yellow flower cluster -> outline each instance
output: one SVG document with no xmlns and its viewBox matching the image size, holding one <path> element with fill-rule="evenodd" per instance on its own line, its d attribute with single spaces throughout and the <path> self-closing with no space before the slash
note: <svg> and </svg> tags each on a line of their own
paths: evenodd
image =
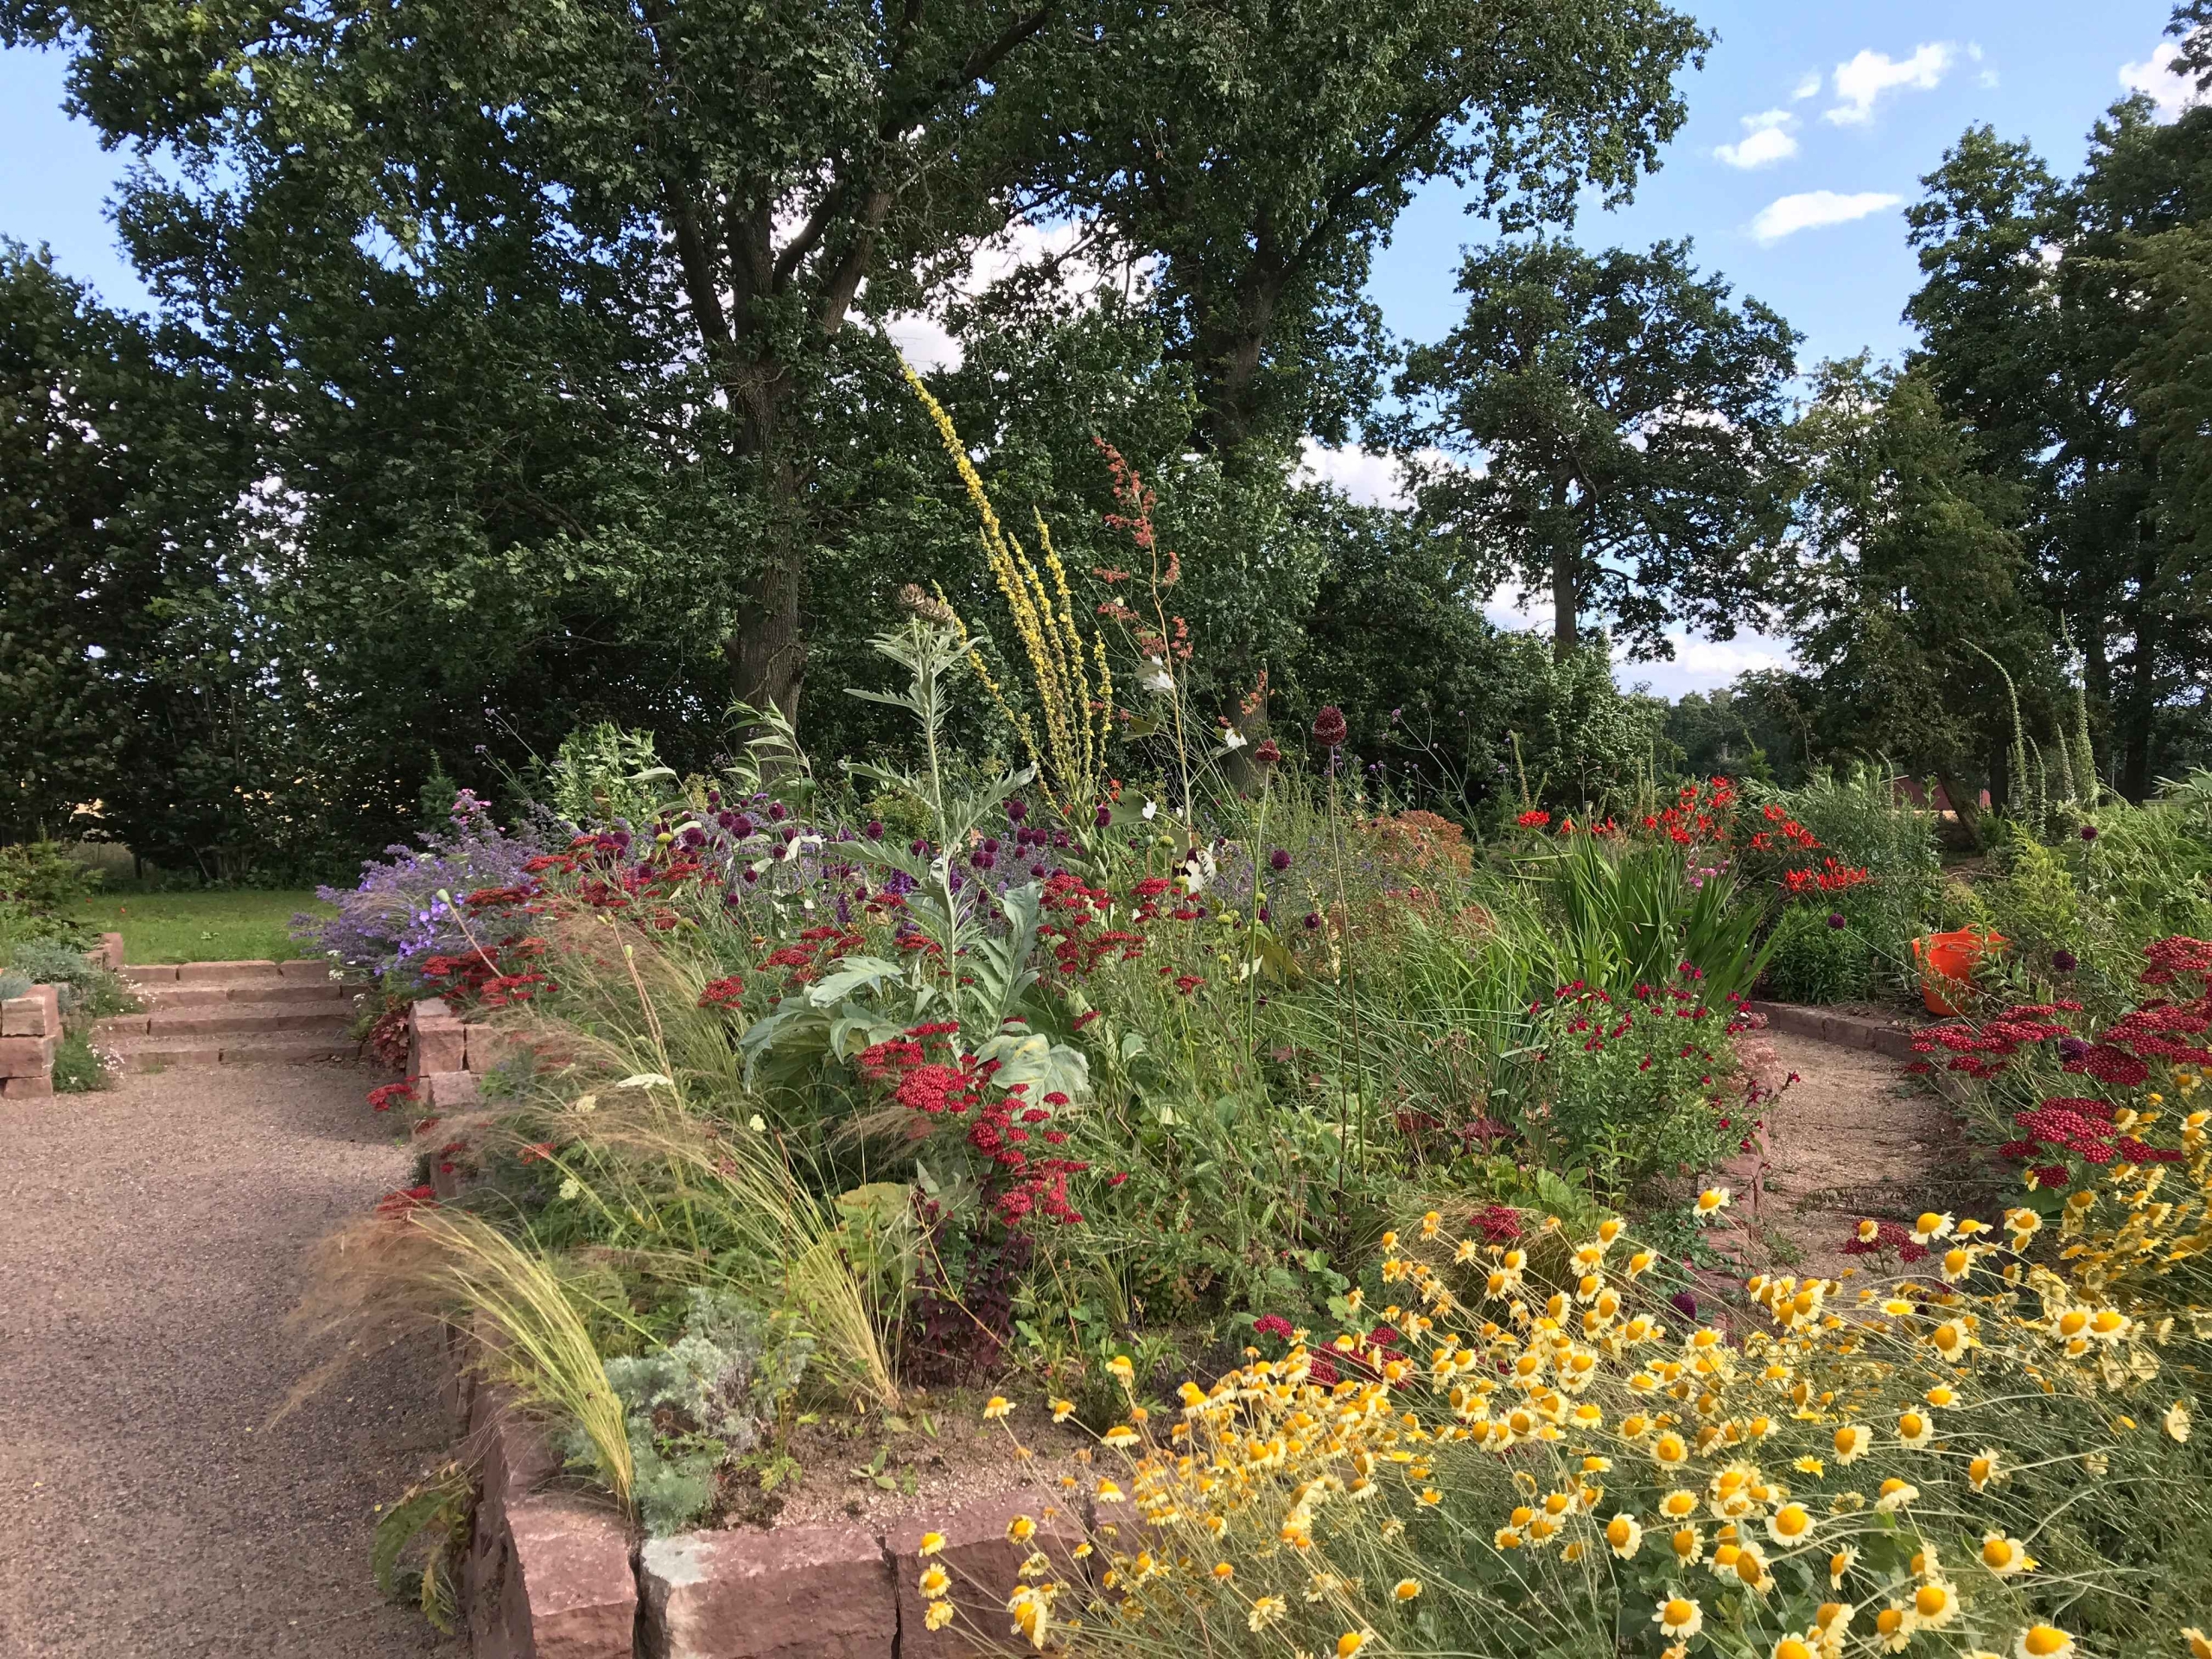
<svg viewBox="0 0 2212 1659">
<path fill-rule="evenodd" d="M 2083 1283 L 2019 1255 L 2036 1231 L 2017 1211 L 2005 1244 L 1991 1230 L 1929 1215 L 1921 1228 L 1944 1254 L 1927 1277 L 1853 1290 L 1844 1281 L 1760 1276 L 1746 1282 L 1754 1327 L 1677 1326 L 1645 1277 L 1654 1261 L 1610 1221 L 1581 1242 L 1549 1220 L 1523 1245 L 1452 1238 L 1433 1213 L 1409 1240 L 1387 1234 L 1381 1276 L 1408 1300 L 1381 1311 L 1395 1336 L 1389 1347 L 1351 1334 L 1271 1362 L 1257 1352 L 1207 1389 L 1188 1382 L 1164 1437 L 1142 1414 L 1126 1368 L 1131 1419 L 1102 1438 L 1127 1464 L 1087 1491 L 1103 1568 L 1094 1582 L 1023 1586 L 1010 1605 L 1016 1631 L 1038 1647 L 1286 1654 L 1642 1652 L 1804 1659 L 1904 1652 L 2064 1659 L 2078 1638 L 2055 1619 L 2113 1576 L 2017 1487 L 2048 1484 L 2053 1471 L 2125 1506 L 2126 1480 L 2151 1482 L 2190 1431 L 2185 1404 L 2167 1408 L 2161 1437 L 2119 1409 L 2158 1380 L 2171 1325 L 2090 1298 Z"/>
<path fill-rule="evenodd" d="M 1113 686 L 1103 635 L 1095 632 L 1087 645 L 1076 622 L 1070 584 L 1041 514 L 1034 519 L 1046 563 L 1041 573 L 1016 540 L 1007 533 L 950 417 L 910 365 L 905 365 L 906 379 L 934 424 L 978 515 L 984 555 L 1020 641 L 1046 728 L 1041 744 L 1028 715 L 1013 709 L 979 652 L 970 647 L 969 661 L 995 704 L 1019 737 L 1053 810 L 1063 817 L 1092 804 L 1099 796 L 1112 717 Z M 962 639 L 968 640 L 967 628 L 955 617 Z"/>
</svg>

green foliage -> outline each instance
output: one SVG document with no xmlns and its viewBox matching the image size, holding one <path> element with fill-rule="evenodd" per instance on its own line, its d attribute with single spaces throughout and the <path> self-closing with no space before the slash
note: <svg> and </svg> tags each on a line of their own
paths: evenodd
<svg viewBox="0 0 2212 1659">
<path fill-rule="evenodd" d="M 0 903 L 13 903 L 49 912 L 63 911 L 87 899 L 99 884 L 100 873 L 69 855 L 60 843 L 48 842 L 0 846 Z"/>
<path fill-rule="evenodd" d="M 1935 814 L 1916 806 L 1894 785 L 1889 767 L 1859 762 L 1840 772 L 1821 768 L 1800 788 L 1784 791 L 1751 791 L 1754 802 L 1777 806 L 1815 836 L 1825 851 L 1847 867 L 1866 869 L 1870 879 L 1829 905 L 1816 898 L 1806 902 L 1824 916 L 1833 908 L 1848 916 L 1861 944 L 1901 974 L 1910 938 L 1922 932 L 1940 897 L 1942 877 Z"/>
<path fill-rule="evenodd" d="M 458 1576 L 468 1547 L 476 1483 L 461 1465 L 451 1462 L 382 1509 L 372 1541 L 371 1560 L 373 1579 L 380 1592 L 392 1599 L 405 1594 L 438 1630 L 452 1634 L 458 1622 Z M 403 1588 L 403 1573 L 414 1581 Z M 418 1558 L 419 1565 L 407 1560 L 411 1553 Z"/>
<path fill-rule="evenodd" d="M 1764 987 L 1770 995 L 1786 1002 L 1816 1005 L 1857 1001 L 1867 997 L 1872 988 L 1874 960 L 1866 938 L 1852 927 L 1839 929 L 1830 925 L 1828 911 L 1818 905 L 1794 905 L 1784 909 L 1769 939 Z"/>
<path fill-rule="evenodd" d="M 636 1473 L 635 1500 L 648 1535 L 665 1536 L 694 1525 L 715 1502 L 716 1473 L 726 1463 L 751 1452 L 804 1373 L 815 1344 L 785 1313 L 765 1315 L 729 1293 L 693 1287 L 680 1336 L 642 1356 L 607 1359 L 607 1379 L 625 1408 Z M 588 1462 L 589 1449 L 579 1442 L 572 1455 Z"/>
<path fill-rule="evenodd" d="M 1708 1007 L 1723 1009 L 1731 997 L 1747 995 L 1761 972 L 1765 953 L 1751 943 L 1760 918 L 1755 906 L 1738 903 L 1733 877 L 1717 872 L 1694 878 L 1671 844 L 1647 844 L 1610 855 L 1594 836 L 1578 836 L 1538 870 L 1557 929 L 1551 948 L 1559 984 L 1577 980 L 1623 995 L 1675 984 L 1681 964 L 1688 963 L 1702 976 L 1698 988 Z"/>
<path fill-rule="evenodd" d="M 575 729 L 563 739 L 551 761 L 537 770 L 531 779 L 532 797 L 572 826 L 620 822 L 633 825 L 650 824 L 658 810 L 674 797 L 677 774 L 658 761 L 653 734 L 604 721 Z"/>
<path fill-rule="evenodd" d="M 92 1047 L 87 1034 L 81 1029 L 73 1027 L 65 1032 L 56 1049 L 52 1072 L 52 1086 L 58 1094 L 90 1092 L 111 1086 L 107 1070 Z"/>
<path fill-rule="evenodd" d="M 1439 345 L 1414 352 L 1396 390 L 1421 412 L 1396 423 L 1395 442 L 1410 461 L 1423 516 L 1451 528 L 1466 542 L 1484 591 L 1509 583 L 1553 600 L 1555 650 L 1563 659 L 1578 647 L 1586 620 L 1609 619 L 1637 657 L 1670 657 L 1666 628 L 1685 621 L 1724 639 L 1764 606 L 1794 486 L 1783 438 L 1797 332 L 1756 300 L 1732 306 L 1726 282 L 1695 273 L 1686 242 L 1593 256 L 1561 239 L 1502 244 L 1466 256 L 1459 287 L 1470 296 L 1465 319 Z"/>
</svg>

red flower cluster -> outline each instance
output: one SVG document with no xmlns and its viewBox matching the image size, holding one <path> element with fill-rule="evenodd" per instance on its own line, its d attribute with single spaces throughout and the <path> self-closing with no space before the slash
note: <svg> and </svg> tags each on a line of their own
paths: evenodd
<svg viewBox="0 0 2212 1659">
<path fill-rule="evenodd" d="M 435 1204 L 434 1189 L 429 1185 L 421 1185 L 387 1193 L 375 1205 L 375 1212 L 378 1217 L 391 1219 L 403 1218 L 416 1207 Z"/>
<path fill-rule="evenodd" d="M 1093 929 L 1109 913 L 1113 901 L 1111 893 L 1085 885 L 1080 878 L 1067 871 L 1057 871 L 1046 880 L 1041 896 L 1047 917 L 1039 925 L 1039 937 L 1048 941 L 1059 972 L 1067 978 L 1089 976 L 1108 955 L 1118 950 L 1122 960 L 1133 960 L 1143 954 L 1147 943 L 1141 935 L 1121 930 Z"/>
<path fill-rule="evenodd" d="M 411 1078 L 377 1087 L 367 1092 L 366 1100 L 374 1110 L 380 1113 L 391 1109 L 396 1103 L 414 1103 L 417 1097 L 412 1084 L 415 1080 Z"/>
<path fill-rule="evenodd" d="M 1866 867 L 1853 868 L 1846 866 L 1833 855 L 1824 859 L 1820 868 L 1792 870 L 1783 873 L 1783 880 L 1785 890 L 1794 897 L 1815 893 L 1834 893 L 1847 891 L 1871 880 L 1871 871 Z"/>
<path fill-rule="evenodd" d="M 1658 813 L 1644 816 L 1638 827 L 1648 836 L 1662 836 L 1682 847 L 1705 842 L 1726 845 L 1737 796 L 1732 779 L 1718 776 L 1701 785 L 1685 785 L 1678 791 L 1677 803 Z"/>
<path fill-rule="evenodd" d="M 1979 1027 L 1960 1021 L 1925 1028 L 1914 1034 L 1911 1045 L 1916 1052 L 1930 1053 L 1939 1046 L 1955 1056 L 1948 1069 L 1980 1079 L 1991 1078 L 2005 1069 L 2006 1061 L 2022 1049 L 2070 1034 L 2070 1027 L 2047 1017 L 2063 1008 L 2079 1005 L 2038 1004 L 2014 1006 Z"/>
<path fill-rule="evenodd" d="M 1841 1247 L 1843 1253 L 1850 1255 L 1872 1255 L 1895 1249 L 1901 1262 L 1911 1264 L 1926 1258 L 1929 1254 L 1928 1248 L 1915 1240 L 1910 1230 L 1895 1221 L 1880 1221 L 1878 1225 L 1876 1238 L 1871 1241 L 1862 1238 L 1856 1231 Z"/>
<path fill-rule="evenodd" d="M 2212 942 L 2177 935 L 2158 941 L 2146 949 L 2145 955 L 2152 965 L 2139 976 L 2140 983 L 2157 985 L 2171 984 L 2180 974 L 2194 975 L 2206 981 L 2206 992 L 2212 992 Z"/>
<path fill-rule="evenodd" d="M 1999 1150 L 2005 1155 L 2028 1161 L 2042 1154 L 2044 1143 L 2097 1166 L 2110 1165 L 2118 1152 L 2111 1135 L 2113 1109 L 2105 1101 L 2088 1097 L 2054 1097 L 2045 1099 L 2037 1108 L 2015 1114 L 2014 1122 L 2028 1133 L 2023 1139 L 2006 1143 Z"/>
<path fill-rule="evenodd" d="M 1531 809 L 1519 814 L 1516 821 L 1520 827 L 1540 829 L 1548 826 L 1551 821 L 1551 816 L 1548 811 L 1539 809 Z"/>
<path fill-rule="evenodd" d="M 713 980 L 702 990 L 696 1004 L 701 1007 L 717 1007 L 733 1009 L 739 1007 L 744 988 L 741 978 L 734 974 Z"/>
<path fill-rule="evenodd" d="M 1069 1199 L 1068 1179 L 1090 1168 L 1084 1161 L 1050 1155 L 1039 1157 L 1027 1149 L 1033 1138 L 1055 1147 L 1066 1142 L 1066 1132 L 1054 1126 L 1057 1109 L 1068 1105 L 1068 1096 L 1054 1090 L 1035 1104 L 1027 1098 L 1028 1084 L 1013 1084 L 992 1099 L 990 1080 L 1000 1066 L 956 1049 L 957 1025 L 924 1025 L 864 1050 L 857 1063 L 864 1077 L 891 1084 L 893 1100 L 925 1118 L 964 1117 L 974 1111 L 965 1137 L 968 1145 L 995 1166 L 983 1185 L 999 1219 L 1011 1228 L 1038 1213 L 1060 1224 L 1077 1224 L 1084 1218 Z M 933 1046 L 944 1058 L 931 1058 Z"/>
<path fill-rule="evenodd" d="M 1480 1232 L 1487 1243 L 1503 1245 L 1516 1242 L 1523 1236 L 1517 1211 L 1510 1206 L 1492 1203 L 1470 1216 L 1469 1226 Z"/>
</svg>

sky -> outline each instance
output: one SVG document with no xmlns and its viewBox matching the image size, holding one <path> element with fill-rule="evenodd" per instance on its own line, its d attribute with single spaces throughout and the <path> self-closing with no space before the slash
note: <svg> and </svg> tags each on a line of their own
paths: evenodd
<svg viewBox="0 0 2212 1659">
<path fill-rule="evenodd" d="M 1691 238 L 1698 263 L 1776 308 L 1804 333 L 1803 364 L 1865 350 L 1893 358 L 1911 343 L 1899 314 L 1918 278 L 1900 211 L 1966 126 L 1987 121 L 2005 137 L 2025 137 L 2062 174 L 2079 167 L 2090 126 L 2113 101 L 2138 86 L 2177 111 L 2184 87 L 2164 69 L 2171 0 L 1850 0 L 1815 6 L 1762 0 L 1686 0 L 1700 22 L 1720 36 L 1702 69 L 1682 80 L 1689 118 L 1626 209 L 1585 212 L 1573 234 L 1592 248 Z M 87 127 L 62 112 L 62 59 L 20 48 L 0 50 L 0 237 L 51 246 L 58 264 L 117 304 L 143 308 L 149 297 L 117 247 L 107 203 L 128 157 L 103 150 Z M 1457 319 L 1456 277 L 1462 249 L 1490 234 L 1448 182 L 1422 191 L 1377 261 L 1370 291 L 1393 332 L 1411 341 L 1438 339 Z M 1623 675 L 1668 696 L 1724 684 L 1741 671 L 1784 662 L 1786 643 L 1745 635 L 1727 643 L 1682 637 L 1675 663 L 1624 666 Z M 1314 469 L 1367 499 L 1387 499 L 1395 483 L 1388 463 L 1357 454 L 1313 454 Z M 1549 630 L 1543 607 L 1521 613 L 1503 595 L 1490 608 L 1501 625 Z"/>
</svg>

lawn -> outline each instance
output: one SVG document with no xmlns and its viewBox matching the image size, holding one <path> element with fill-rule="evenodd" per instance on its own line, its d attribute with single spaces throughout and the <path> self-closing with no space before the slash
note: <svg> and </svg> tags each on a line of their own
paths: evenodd
<svg viewBox="0 0 2212 1659">
<path fill-rule="evenodd" d="M 157 893 L 121 891 L 98 896 L 78 908 L 77 918 L 99 930 L 123 932 L 126 959 L 135 964 L 251 959 L 289 959 L 308 955 L 290 939 L 289 931 L 294 915 L 302 911 L 329 914 L 310 889 L 290 890 L 224 890 Z"/>
</svg>

